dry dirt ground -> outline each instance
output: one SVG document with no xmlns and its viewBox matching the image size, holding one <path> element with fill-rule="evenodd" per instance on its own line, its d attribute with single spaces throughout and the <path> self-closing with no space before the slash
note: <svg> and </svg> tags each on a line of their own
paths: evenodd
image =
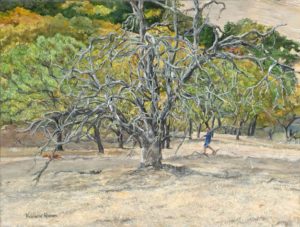
<svg viewBox="0 0 300 227">
<path fill-rule="evenodd" d="M 45 159 L 38 157 L 35 162 L 31 155 L 35 149 L 25 148 L 2 148 L 0 168 L 1 174 L 1 226 L 300 226 L 300 145 L 281 144 L 259 139 L 250 139 L 243 137 L 241 141 L 235 141 L 232 136 L 216 135 L 212 145 L 220 149 L 217 155 L 207 157 L 198 153 L 202 148 L 202 142 L 194 140 L 186 142 L 175 155 L 177 145 L 173 144 L 173 149 L 164 150 L 164 168 L 158 171 L 151 169 L 139 169 L 139 155 L 138 150 L 123 149 L 108 149 L 106 155 L 98 156 L 92 151 L 67 151 L 61 160 L 56 160 L 52 162 L 36 187 L 32 181 L 34 173 L 43 166 Z"/>
</svg>

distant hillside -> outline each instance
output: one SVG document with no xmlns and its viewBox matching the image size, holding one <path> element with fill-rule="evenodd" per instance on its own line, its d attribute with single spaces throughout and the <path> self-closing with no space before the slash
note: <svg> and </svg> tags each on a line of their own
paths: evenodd
<svg viewBox="0 0 300 227">
<path fill-rule="evenodd" d="M 221 0 L 226 4 L 226 8 L 219 17 L 219 11 L 217 7 L 212 7 L 209 13 L 210 17 L 213 22 L 223 26 L 229 21 L 236 22 L 244 18 L 249 18 L 262 24 L 271 26 L 275 26 L 281 24 L 286 24 L 286 26 L 281 27 L 277 30 L 281 33 L 285 35 L 289 38 L 296 40 L 300 43 L 300 34 L 299 30 L 300 26 L 300 0 L 253 0 L 249 1 L 245 0 Z M 183 7 L 181 8 L 186 9 L 191 8 L 193 4 L 193 0 L 182 0 Z"/>
</svg>

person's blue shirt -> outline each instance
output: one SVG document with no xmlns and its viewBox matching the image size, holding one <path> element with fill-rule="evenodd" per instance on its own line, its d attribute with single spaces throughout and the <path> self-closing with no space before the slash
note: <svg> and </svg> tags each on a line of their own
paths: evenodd
<svg viewBox="0 0 300 227">
<path fill-rule="evenodd" d="M 205 138 L 205 142 L 204 146 L 206 147 L 210 144 L 212 136 L 212 132 L 211 131 L 207 132 L 208 133 L 204 136 Z"/>
</svg>

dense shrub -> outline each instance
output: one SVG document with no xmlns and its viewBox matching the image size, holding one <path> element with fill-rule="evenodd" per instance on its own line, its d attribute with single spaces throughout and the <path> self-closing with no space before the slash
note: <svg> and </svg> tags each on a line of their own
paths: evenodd
<svg viewBox="0 0 300 227">
<path fill-rule="evenodd" d="M 60 5 L 66 1 L 67 0 L 25 0 L 27 1 L 21 0 L 1 0 L 0 3 L 0 11 L 5 11 L 13 9 L 16 7 L 22 7 L 43 15 L 56 15 L 60 10 Z"/>
</svg>

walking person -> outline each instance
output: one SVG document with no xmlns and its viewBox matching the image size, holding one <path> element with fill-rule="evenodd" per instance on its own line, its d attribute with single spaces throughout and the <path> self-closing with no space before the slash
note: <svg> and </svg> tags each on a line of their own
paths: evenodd
<svg viewBox="0 0 300 227">
<path fill-rule="evenodd" d="M 205 139 L 204 148 L 204 152 L 203 154 L 207 156 L 208 156 L 207 152 L 207 148 L 208 148 L 213 151 L 212 154 L 215 155 L 216 155 L 216 154 L 218 150 L 213 149 L 209 144 L 211 143 L 212 133 L 214 132 L 209 128 L 211 127 L 207 127 L 206 130 L 206 135 L 204 135 Z"/>
</svg>

